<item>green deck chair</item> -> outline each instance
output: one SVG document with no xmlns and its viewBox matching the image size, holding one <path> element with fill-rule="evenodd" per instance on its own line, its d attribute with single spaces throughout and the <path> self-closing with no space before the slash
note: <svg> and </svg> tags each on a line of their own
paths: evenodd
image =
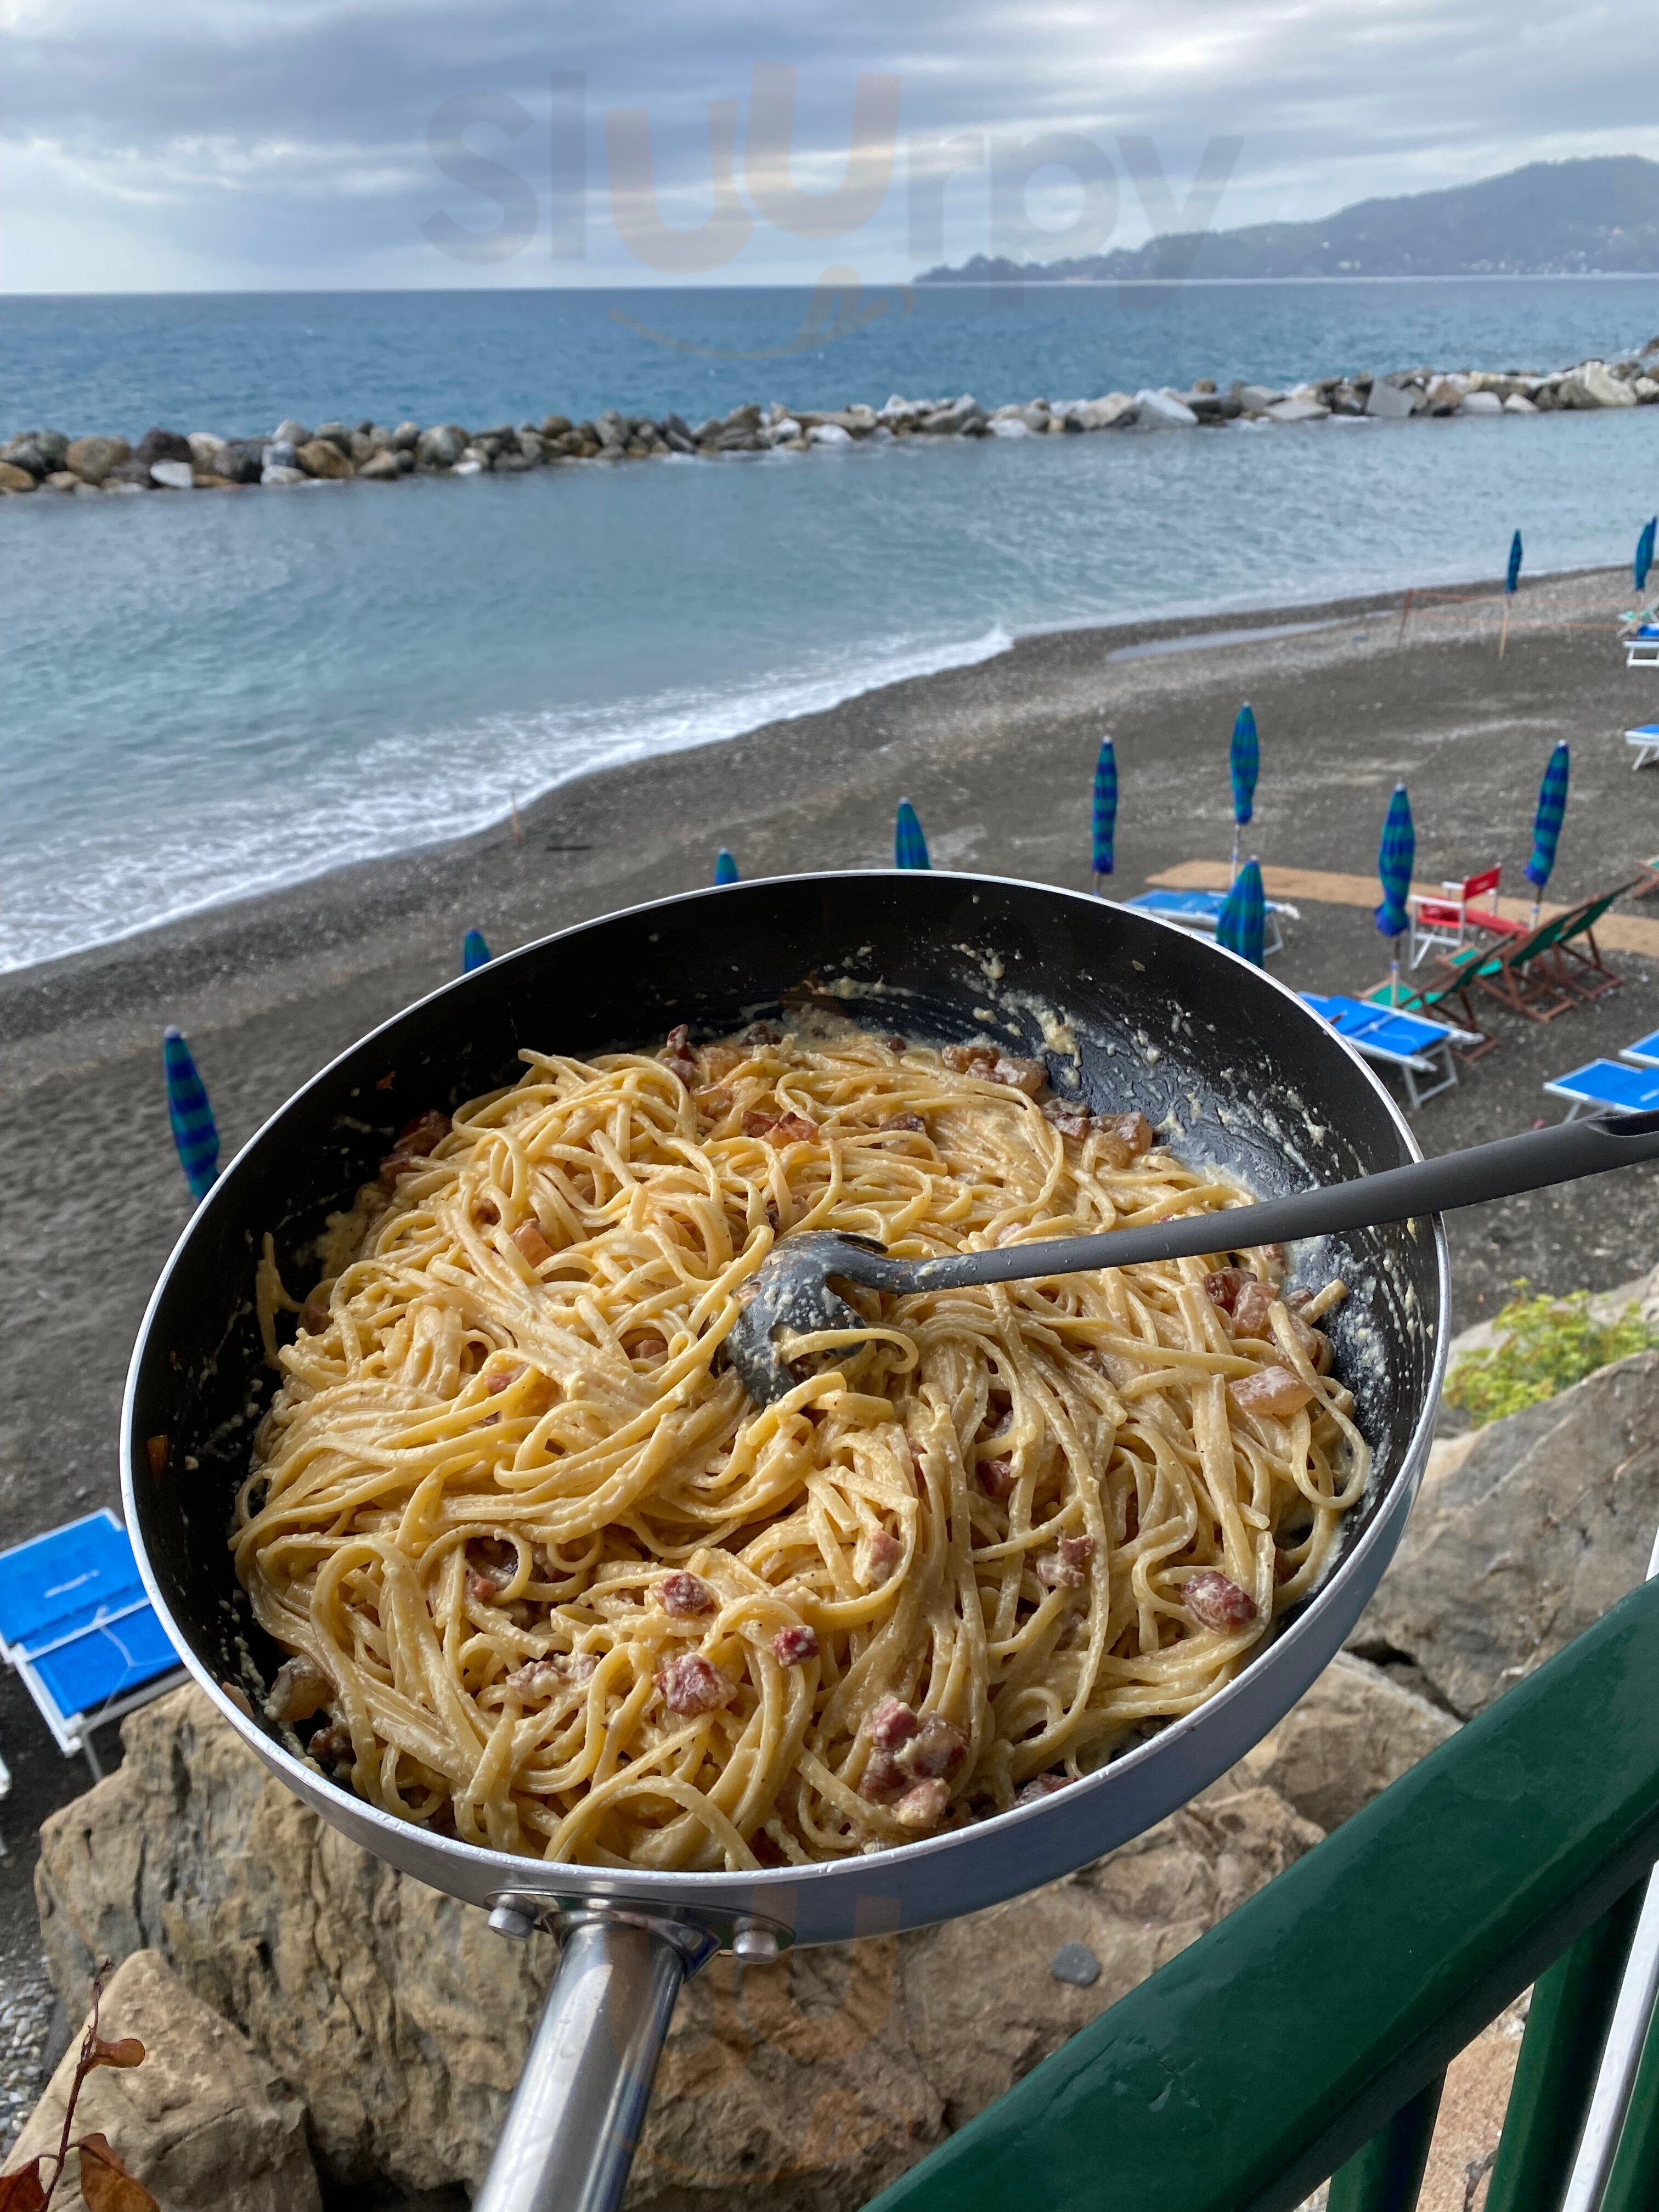
<svg viewBox="0 0 1659 2212">
<path fill-rule="evenodd" d="M 1289 2212 L 1331 2176 L 1330 2212 L 1413 2212 L 1447 2063 L 1530 1984 L 1533 1997 L 1486 2212 L 1557 2212 L 1580 2149 L 1580 2137 L 1650 1868 L 1659 1853 L 1659 1582 L 1648 1583 L 1223 1922 L 1111 2008 L 875 2200 L 867 2212 Z M 1648 2025 L 1622 2121 L 1607 2132 L 1613 2157 L 1600 2212 L 1652 2212 L 1659 2203 L 1659 2028 Z"/>
</svg>

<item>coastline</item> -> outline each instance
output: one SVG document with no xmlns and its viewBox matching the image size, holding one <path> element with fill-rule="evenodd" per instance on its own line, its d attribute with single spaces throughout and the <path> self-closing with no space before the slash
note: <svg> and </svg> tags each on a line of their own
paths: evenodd
<svg viewBox="0 0 1659 2212">
<path fill-rule="evenodd" d="M 1100 735 L 1115 734 L 1122 791 L 1114 894 L 1132 897 L 1150 876 L 1194 860 L 1224 860 L 1232 836 L 1225 749 L 1237 702 L 1251 698 L 1262 731 L 1262 775 L 1247 847 L 1269 865 L 1370 874 L 1389 787 L 1406 775 L 1418 819 L 1418 877 L 1431 881 L 1498 857 L 1518 889 L 1540 770 L 1556 735 L 1574 740 L 1573 793 L 1551 897 L 1586 896 L 1659 846 L 1659 780 L 1632 780 L 1620 730 L 1644 715 L 1646 695 L 1613 642 L 1625 572 L 1598 570 L 1524 582 L 1503 660 L 1497 658 L 1499 598 L 1433 601 L 1414 611 L 1402 647 L 1398 594 L 1025 635 L 991 659 L 863 692 L 828 709 L 710 744 L 596 770 L 521 808 L 522 843 L 505 823 L 422 850 L 349 867 L 0 977 L 0 1087 L 16 1135 L 0 1259 L 23 1286 L 0 1359 L 0 1511 L 20 1536 L 113 1498 L 115 1431 L 126 1355 L 153 1281 L 190 1208 L 167 1132 L 157 1041 L 167 1021 L 187 1033 L 213 1099 L 227 1155 L 323 1063 L 391 1013 L 458 973 L 463 931 L 479 927 L 496 952 L 605 912 L 708 884 L 717 846 L 729 845 L 745 876 L 890 865 L 896 799 L 914 799 L 938 866 L 1089 890 L 1088 787 Z M 1641 1273 L 1650 1239 L 1643 1209 L 1602 1187 L 1453 1221 L 1461 1326 L 1493 1310 L 1517 1274 L 1553 1289 L 1611 1285 Z M 1614 963 L 1633 987 L 1545 1030 L 1499 1017 L 1502 1046 L 1416 1119 L 1426 1149 L 1512 1133 L 1551 1108 L 1540 1082 L 1650 1028 L 1659 963 L 1620 951 Z M 1361 905 L 1304 906 L 1274 971 L 1299 989 L 1359 989 L 1386 970 L 1387 951 Z M 1262 631 L 1261 641 L 1109 659 L 1131 644 L 1201 638 L 1220 628 Z"/>
</svg>

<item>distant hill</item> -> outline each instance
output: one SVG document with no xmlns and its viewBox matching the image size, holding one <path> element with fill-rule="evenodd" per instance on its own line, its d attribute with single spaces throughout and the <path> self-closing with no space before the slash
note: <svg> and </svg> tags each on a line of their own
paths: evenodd
<svg viewBox="0 0 1659 2212">
<path fill-rule="evenodd" d="M 1634 273 L 1659 272 L 1659 162 L 1625 156 L 1535 163 L 1469 185 L 1355 204 L 1317 222 L 1259 224 L 1226 231 L 1164 234 L 1140 247 L 1039 264 L 977 255 L 959 268 L 934 267 L 916 278 L 918 283 L 1062 280 Z"/>
</svg>

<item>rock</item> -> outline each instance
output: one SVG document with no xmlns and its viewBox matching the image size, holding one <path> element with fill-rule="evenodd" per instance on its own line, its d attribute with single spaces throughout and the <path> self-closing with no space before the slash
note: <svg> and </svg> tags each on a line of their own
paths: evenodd
<svg viewBox="0 0 1659 2212">
<path fill-rule="evenodd" d="M 543 418 L 539 425 L 540 434 L 545 439 L 557 438 L 568 434 L 574 427 L 569 418 L 561 414 L 550 413 Z M 684 427 L 677 416 L 672 419 L 684 430 Z"/>
<path fill-rule="evenodd" d="M 1030 437 L 1033 434 L 1026 422 L 1018 416 L 999 419 L 992 418 L 988 426 L 989 434 L 995 437 L 1017 439 Z"/>
<path fill-rule="evenodd" d="M 106 1988 L 98 2025 L 106 2039 L 133 2035 L 146 2047 L 143 2063 L 130 2069 L 100 2068 L 88 2078 L 76 2104 L 76 2134 L 102 2133 L 128 2170 L 171 2212 L 321 2212 L 302 2103 L 241 2036 L 188 1990 L 155 1950 L 142 1950 L 125 1960 Z M 77 2033 L 5 2163 L 14 2170 L 37 2154 L 57 2150 L 81 2038 Z M 52 2198 L 63 2212 L 86 2212 L 76 2179 L 79 2156 L 71 2152 L 67 2177 Z"/>
<path fill-rule="evenodd" d="M 440 425 L 420 431 L 415 448 L 418 462 L 431 468 L 447 468 L 459 461 L 467 442 L 465 432 L 453 425 Z"/>
<path fill-rule="evenodd" d="M 95 485 L 103 483 L 112 468 L 131 459 L 131 448 L 125 440 L 89 436 L 71 441 L 66 451 L 66 465 L 85 482 Z"/>
<path fill-rule="evenodd" d="M 298 484 L 312 481 L 301 468 L 278 464 L 268 464 L 263 468 L 259 480 L 263 485 L 276 486 Z"/>
<path fill-rule="evenodd" d="M 1577 410 L 1632 406 L 1637 404 L 1634 388 L 1613 374 L 1603 363 L 1589 361 L 1562 377 L 1557 388 L 1556 404 L 1560 409 Z"/>
<path fill-rule="evenodd" d="M 1142 426 L 1152 428 L 1195 427 L 1198 416 L 1183 402 L 1163 392 L 1144 389 L 1135 395 L 1134 404 L 1138 411 L 1138 420 Z"/>
<path fill-rule="evenodd" d="M 0 492 L 12 496 L 33 492 L 36 489 L 39 479 L 32 471 L 10 461 L 0 461 Z"/>
<path fill-rule="evenodd" d="M 389 449 L 372 454 L 356 472 L 362 480 L 372 482 L 397 481 L 404 472 L 398 453 Z"/>
<path fill-rule="evenodd" d="M 458 476 L 469 477 L 485 472 L 487 464 L 480 459 L 464 456 L 454 466 L 451 473 Z"/>
<path fill-rule="evenodd" d="M 226 444 L 214 458 L 212 466 L 220 476 L 233 483 L 256 483 L 259 481 L 266 449 L 261 441 L 235 441 Z"/>
<path fill-rule="evenodd" d="M 191 458 L 198 469 L 215 470 L 217 456 L 224 450 L 228 441 L 212 433 L 200 431 L 188 434 L 186 440 Z"/>
<path fill-rule="evenodd" d="M 148 467 L 159 461 L 191 463 L 193 457 L 188 441 L 183 434 L 158 427 L 151 427 L 135 448 L 133 459 Z"/>
<path fill-rule="evenodd" d="M 1632 388 L 1638 404 L 1650 404 L 1659 400 L 1659 381 L 1642 374 L 1633 380 Z"/>
<path fill-rule="evenodd" d="M 554 1961 L 550 1941 L 511 1945 L 489 1934 L 483 1917 L 370 1858 L 323 1825 L 259 1767 L 197 1692 L 185 1689 L 128 1717 L 123 1766 L 44 1826 L 37 1887 L 47 1960 L 72 2012 L 82 2008 L 94 1958 L 157 1949 L 197 1996 L 238 2029 L 307 2103 L 317 2157 L 331 2185 L 361 2187 L 382 2178 L 409 2191 L 477 2186 Z M 1316 1841 L 1319 1832 L 1272 1790 L 1236 1773 L 1134 1844 L 1072 1877 L 970 1919 L 907 1936 L 805 1953 L 774 1969 L 739 1972 L 722 1959 L 688 1990 L 667 2048 L 629 2203 L 635 2212 L 832 2212 L 863 2199 Z M 1091 1988 L 1056 1982 L 1048 1966 L 1064 1943 L 1086 1945 L 1103 1967 Z"/>
<path fill-rule="evenodd" d="M 272 434 L 272 441 L 289 443 L 295 447 L 309 441 L 313 434 L 308 428 L 294 418 L 283 418 Z"/>
<path fill-rule="evenodd" d="M 349 477 L 353 473 L 352 463 L 334 441 L 319 436 L 296 448 L 296 465 L 307 474 L 317 478 L 340 479 Z"/>
<path fill-rule="evenodd" d="M 982 427 L 988 419 L 985 411 L 971 395 L 963 395 L 957 400 L 928 413 L 921 422 L 920 428 L 927 434 L 945 435 L 970 434 Z"/>
<path fill-rule="evenodd" d="M 1231 395 L 1237 399 L 1243 411 L 1264 414 L 1272 407 L 1280 403 L 1288 396 L 1283 391 L 1248 383 L 1234 384 Z"/>
<path fill-rule="evenodd" d="M 1498 395 L 1488 389 L 1472 389 L 1463 396 L 1460 410 L 1464 414 L 1497 414 L 1504 411 L 1504 401 Z"/>
<path fill-rule="evenodd" d="M 1239 1773 L 1276 1791 L 1300 1814 L 1328 1832 L 1456 1731 L 1457 1720 L 1393 1680 L 1378 1668 L 1346 1653 L 1340 1656 L 1279 1724 L 1241 1761 Z"/>
<path fill-rule="evenodd" d="M 1429 385 L 1425 397 L 1427 412 L 1437 416 L 1444 416 L 1455 413 L 1461 408 L 1464 394 L 1461 385 L 1449 378 L 1437 378 Z"/>
<path fill-rule="evenodd" d="M 102 488 L 106 489 L 115 489 L 149 490 L 154 488 L 149 465 L 136 458 L 112 467 Z"/>
<path fill-rule="evenodd" d="M 478 471 L 487 471 L 493 466 L 494 456 L 488 446 L 474 441 L 469 443 L 464 449 L 458 466 L 465 464 L 474 464 Z"/>
<path fill-rule="evenodd" d="M 35 441 L 44 458 L 48 471 L 62 471 L 66 465 L 69 441 L 64 434 L 48 428 L 36 434 Z"/>
<path fill-rule="evenodd" d="M 50 465 L 37 434 L 29 434 L 13 439 L 6 447 L 3 457 L 14 467 L 26 471 L 38 482 L 49 472 Z"/>
<path fill-rule="evenodd" d="M 420 434 L 420 426 L 412 421 L 405 420 L 397 425 L 390 435 L 390 444 L 393 450 L 415 452 Z"/>
<path fill-rule="evenodd" d="M 149 473 L 152 482 L 160 488 L 189 491 L 193 487 L 195 471 L 190 459 L 161 459 L 152 462 L 149 466 Z"/>
<path fill-rule="evenodd" d="M 1084 402 L 1075 415 L 1085 430 L 1091 432 L 1131 427 L 1139 420 L 1139 410 L 1136 401 L 1128 394 L 1115 392 Z"/>
<path fill-rule="evenodd" d="M 808 443 L 817 446 L 832 447 L 848 447 L 854 442 L 852 434 L 842 426 L 830 422 L 817 422 L 805 432 Z"/>
<path fill-rule="evenodd" d="M 41 488 L 62 494 L 73 494 L 89 488 L 71 470 L 53 471 L 43 481 Z"/>
<path fill-rule="evenodd" d="M 1536 415 L 1540 410 L 1534 402 L 1519 392 L 1512 392 L 1504 398 L 1502 404 L 1503 410 L 1512 414 Z"/>
<path fill-rule="evenodd" d="M 326 441 L 335 446 L 344 457 L 350 458 L 351 434 L 343 424 L 338 422 L 331 422 L 319 425 L 313 434 L 312 441 Z"/>
<path fill-rule="evenodd" d="M 380 448 L 374 441 L 370 433 L 361 430 L 352 430 L 348 447 L 348 456 L 360 472 L 362 466 Z"/>
<path fill-rule="evenodd" d="M 1659 1510 L 1659 1352 L 1647 1352 L 1602 1370 L 1555 1398 L 1437 1446 L 1396 1558 L 1350 1642 L 1368 1656 L 1393 1652 L 1415 1662 L 1436 1692 L 1459 1715 L 1471 1717 L 1589 1627 L 1643 1578 Z"/>
<path fill-rule="evenodd" d="M 262 458 L 264 467 L 297 468 L 296 447 L 289 441 L 273 440 L 264 446 Z"/>
<path fill-rule="evenodd" d="M 1275 403 L 1265 410 L 1270 419 L 1280 423 L 1298 423 L 1325 419 L 1332 410 L 1319 400 L 1298 394 L 1292 394 Z"/>
</svg>

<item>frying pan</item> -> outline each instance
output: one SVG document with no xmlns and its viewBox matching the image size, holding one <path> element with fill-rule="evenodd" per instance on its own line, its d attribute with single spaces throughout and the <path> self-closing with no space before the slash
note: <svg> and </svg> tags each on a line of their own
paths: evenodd
<svg viewBox="0 0 1659 2212">
<path fill-rule="evenodd" d="M 484 1909 L 505 1936 L 557 1926 L 561 1964 L 482 2195 L 478 2212 L 597 2212 L 618 2202 L 679 1986 L 720 1946 L 761 1963 L 788 1947 L 912 1928 L 987 1906 L 1073 1870 L 1154 1825 L 1223 1773 L 1282 1717 L 1340 1649 L 1391 1558 L 1425 1461 L 1448 1337 L 1447 1255 L 1438 1219 L 1353 1231 L 1294 1254 L 1297 1282 L 1343 1275 L 1352 1293 L 1328 1323 L 1335 1364 L 1374 1455 L 1374 1475 L 1325 1579 L 1234 1681 L 1205 1705 L 1070 1788 L 972 1826 L 844 1863 L 744 1873 L 665 1874 L 521 1859 L 431 1833 L 379 1811 L 294 1755 L 261 1717 L 249 1662 L 267 1683 L 282 1656 L 252 1622 L 224 1540 L 256 1419 L 271 1394 L 252 1304 L 255 1263 L 267 1231 L 290 1285 L 315 1277 L 310 1248 L 331 1211 L 347 1206 L 407 1120 L 517 1079 L 521 1045 L 576 1054 L 654 1044 L 676 1023 L 708 1038 L 783 1008 L 818 1002 L 877 1030 L 938 1043 L 991 1035 L 1014 1054 L 1046 1058 L 1055 1088 L 1113 1113 L 1139 1109 L 1183 1158 L 1231 1170 L 1263 1198 L 1402 1164 L 1419 1156 L 1406 1123 L 1365 1064 L 1289 990 L 1232 955 L 1159 922 L 1084 896 L 995 878 L 884 871 L 755 881 L 659 902 L 587 923 L 500 958 L 418 1002 L 345 1053 L 283 1106 L 234 1159 L 197 1211 L 156 1286 L 133 1356 L 123 1416 L 123 1476 L 128 1525 L 151 1601 L 201 1686 L 253 1752 L 322 1818 L 402 1871 Z M 164 1474 L 152 1474 L 146 1440 L 169 1439 Z"/>
</svg>

